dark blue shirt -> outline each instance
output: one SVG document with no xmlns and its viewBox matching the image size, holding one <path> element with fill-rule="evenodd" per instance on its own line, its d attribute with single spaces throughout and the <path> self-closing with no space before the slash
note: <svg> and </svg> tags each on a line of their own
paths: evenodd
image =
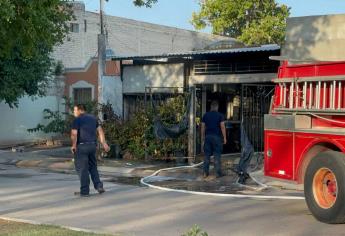
<svg viewBox="0 0 345 236">
<path fill-rule="evenodd" d="M 72 129 L 76 129 L 78 131 L 77 140 L 77 144 L 83 143 L 87 143 L 96 142 L 97 138 L 96 131 L 99 125 L 97 120 L 93 115 L 87 114 L 82 114 L 73 121 L 72 125 Z"/>
<path fill-rule="evenodd" d="M 206 128 L 205 131 L 205 135 L 211 135 L 222 136 L 221 127 L 220 128 L 220 123 L 224 121 L 224 115 L 218 112 L 214 111 L 210 111 L 210 112 L 205 113 L 202 119 L 202 122 L 205 123 Z"/>
</svg>

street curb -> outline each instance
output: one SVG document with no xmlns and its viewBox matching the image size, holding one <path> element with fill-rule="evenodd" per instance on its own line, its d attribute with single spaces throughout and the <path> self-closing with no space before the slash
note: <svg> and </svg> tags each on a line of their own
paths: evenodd
<svg viewBox="0 0 345 236">
<path fill-rule="evenodd" d="M 64 162 L 45 162 L 41 160 L 32 160 L 28 161 L 24 160 L 20 160 L 14 163 L 11 163 L 11 165 L 14 165 L 19 168 L 37 168 L 59 173 L 67 173 L 74 174 L 75 170 L 73 165 L 71 165 L 71 168 L 58 168 L 61 163 L 61 167 L 62 166 L 67 164 Z M 108 176 L 113 176 L 120 177 L 118 176 L 133 177 L 144 177 L 150 175 L 155 172 L 155 170 L 139 168 L 130 168 L 116 167 L 102 166 L 98 166 L 98 169 L 101 175 Z"/>
</svg>

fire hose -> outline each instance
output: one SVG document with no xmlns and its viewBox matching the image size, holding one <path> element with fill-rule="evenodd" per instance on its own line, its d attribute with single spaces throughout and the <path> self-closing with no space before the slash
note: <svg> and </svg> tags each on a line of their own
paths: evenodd
<svg viewBox="0 0 345 236">
<path fill-rule="evenodd" d="M 140 180 L 140 183 L 144 186 L 155 189 L 163 191 L 183 193 L 197 195 L 209 196 L 220 197 L 239 198 L 258 199 L 262 199 L 266 200 L 273 199 L 298 200 L 304 200 L 304 197 L 294 196 L 283 196 L 263 195 L 255 194 L 251 195 L 247 194 L 237 194 L 215 193 L 197 191 L 194 191 L 184 190 L 158 186 L 148 182 L 146 181 L 153 177 L 158 175 L 160 172 L 164 171 L 182 169 L 186 169 L 195 168 L 200 166 L 204 164 L 201 161 L 200 163 L 188 166 L 184 166 L 165 168 L 156 171 L 152 174 L 150 176 L 144 177 Z M 249 175 L 252 180 L 257 183 L 260 187 L 258 188 L 240 184 L 239 185 L 246 187 L 250 189 L 258 191 L 270 187 L 258 181 L 258 180 L 253 177 Z"/>
</svg>

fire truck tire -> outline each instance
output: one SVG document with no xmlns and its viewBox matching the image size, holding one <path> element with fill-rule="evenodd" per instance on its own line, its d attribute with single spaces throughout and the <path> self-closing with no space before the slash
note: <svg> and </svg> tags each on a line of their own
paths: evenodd
<svg viewBox="0 0 345 236">
<path fill-rule="evenodd" d="M 321 222 L 332 224 L 345 223 L 345 156 L 343 153 L 334 151 L 327 151 L 318 154 L 311 160 L 306 170 L 304 182 L 304 192 L 307 205 L 314 217 Z"/>
</svg>

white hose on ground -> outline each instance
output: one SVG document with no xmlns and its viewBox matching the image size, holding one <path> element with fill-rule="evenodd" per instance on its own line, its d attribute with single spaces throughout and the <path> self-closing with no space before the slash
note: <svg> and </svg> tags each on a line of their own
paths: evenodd
<svg viewBox="0 0 345 236">
<path fill-rule="evenodd" d="M 200 166 L 204 163 L 200 161 L 200 163 L 189 166 L 185 166 L 175 167 L 165 168 L 158 170 L 149 176 L 141 178 L 140 182 L 141 184 L 150 188 L 156 189 L 164 191 L 183 193 L 198 195 L 209 196 L 221 197 L 240 198 L 261 199 L 275 199 L 296 200 L 304 200 L 304 197 L 292 196 L 280 196 L 260 195 L 256 195 L 236 194 L 214 193 L 195 191 L 191 191 L 185 190 L 175 189 L 164 187 L 154 185 L 146 182 L 146 180 L 154 176 L 157 176 L 160 172 L 170 170 L 172 170 L 190 168 L 195 168 Z M 262 189 L 267 188 L 268 186 L 260 182 L 251 176 L 251 177 L 258 185 L 262 186 Z M 247 187 L 249 186 L 243 185 Z"/>
<path fill-rule="evenodd" d="M 254 182 L 260 186 L 259 188 L 250 186 L 244 184 L 240 184 L 239 181 L 240 178 L 237 179 L 236 184 L 243 187 L 253 190 L 258 192 L 268 188 L 270 187 L 260 182 L 255 178 L 249 174 L 249 176 Z"/>
<path fill-rule="evenodd" d="M 266 189 L 264 188 L 269 188 L 269 186 L 263 183 L 262 183 L 255 178 L 251 175 L 249 173 L 249 175 L 252 180 L 263 188 Z"/>
</svg>

